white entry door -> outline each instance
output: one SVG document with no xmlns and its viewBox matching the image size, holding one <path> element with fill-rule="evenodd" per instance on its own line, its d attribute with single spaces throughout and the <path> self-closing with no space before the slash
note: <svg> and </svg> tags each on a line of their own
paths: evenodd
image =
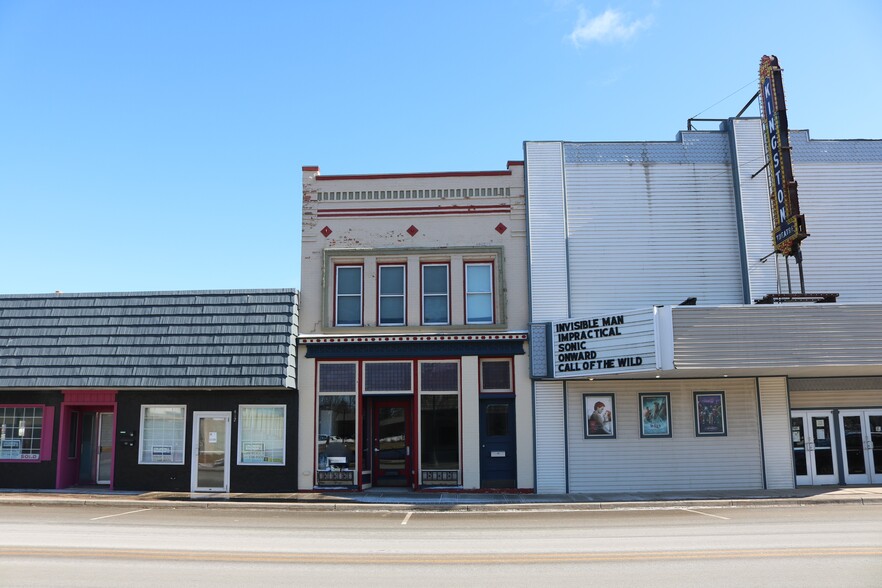
<svg viewBox="0 0 882 588">
<path fill-rule="evenodd" d="M 114 414 L 109 412 L 103 412 L 98 414 L 98 424 L 96 450 L 96 484 L 110 484 L 111 478 L 113 446 Z"/>
<path fill-rule="evenodd" d="M 791 411 L 791 438 L 797 485 L 826 485 L 839 483 L 838 470 L 836 463 L 835 442 L 833 431 L 833 420 L 832 411 Z"/>
<path fill-rule="evenodd" d="M 191 488 L 193 492 L 205 491 L 210 492 L 229 492 L 230 436 L 231 412 L 194 412 Z"/>
<path fill-rule="evenodd" d="M 845 481 L 849 484 L 877 484 L 882 483 L 882 409 L 874 410 L 841 410 L 840 415 L 840 424 L 843 459 L 845 466 Z"/>
</svg>

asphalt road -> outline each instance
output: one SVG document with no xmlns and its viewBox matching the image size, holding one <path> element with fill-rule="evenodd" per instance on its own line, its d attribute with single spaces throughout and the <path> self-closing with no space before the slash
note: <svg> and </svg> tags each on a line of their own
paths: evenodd
<svg viewBox="0 0 882 588">
<path fill-rule="evenodd" d="M 137 509 L 79 506 L 38 507 L 4 505 L 0 507 L 0 586 L 264 586 L 287 585 L 324 586 L 591 586 L 774 586 L 882 586 L 882 505 L 821 505 L 792 507 L 533 512 L 302 512 L 259 510 Z"/>
</svg>

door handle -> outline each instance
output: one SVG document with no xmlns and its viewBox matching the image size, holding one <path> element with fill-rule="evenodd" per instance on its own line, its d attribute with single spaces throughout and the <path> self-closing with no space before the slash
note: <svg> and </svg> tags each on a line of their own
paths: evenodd
<svg viewBox="0 0 882 588">
<path fill-rule="evenodd" d="M 408 456 L 408 458 L 411 454 L 410 447 L 408 446 L 406 446 L 406 456 Z"/>
<path fill-rule="evenodd" d="M 380 449 L 376 447 L 372 450 L 376 453 L 377 453 L 381 450 Z"/>
</svg>

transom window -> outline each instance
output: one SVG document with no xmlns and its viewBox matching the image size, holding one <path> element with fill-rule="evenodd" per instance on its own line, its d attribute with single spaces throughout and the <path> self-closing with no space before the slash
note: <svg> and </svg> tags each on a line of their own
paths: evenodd
<svg viewBox="0 0 882 588">
<path fill-rule="evenodd" d="M 356 385 L 357 365 L 354 363 L 321 363 L 319 369 L 319 393 L 326 393 L 345 392 L 354 393 L 356 390 Z"/>
<path fill-rule="evenodd" d="M 379 324 L 385 326 L 405 324 L 405 265 L 380 265 L 379 270 Z"/>
<path fill-rule="evenodd" d="M 336 326 L 362 326 L 362 266 L 336 266 Z"/>
<path fill-rule="evenodd" d="M 423 324 L 430 325 L 444 325 L 449 324 L 449 266 L 445 264 L 424 264 L 422 268 L 422 288 Z"/>
<path fill-rule="evenodd" d="M 424 361 L 420 363 L 420 391 L 423 393 L 440 393 L 444 392 L 457 393 L 459 390 L 459 366 L 458 362 L 443 361 Z"/>
<path fill-rule="evenodd" d="M 493 287 L 492 264 L 488 263 L 467 263 L 465 267 L 466 309 L 466 324 L 492 324 L 494 319 L 493 304 Z"/>
<path fill-rule="evenodd" d="M 484 359 L 480 360 L 481 392 L 500 393 L 508 393 L 513 392 L 512 381 L 512 360 L 507 358 L 502 359 Z"/>
<path fill-rule="evenodd" d="M 412 392 L 412 362 L 365 362 L 364 367 L 364 393 L 395 393 Z"/>
</svg>

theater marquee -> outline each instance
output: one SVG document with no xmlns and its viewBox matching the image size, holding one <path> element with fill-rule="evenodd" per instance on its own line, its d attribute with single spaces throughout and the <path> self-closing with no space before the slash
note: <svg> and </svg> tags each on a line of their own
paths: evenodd
<svg viewBox="0 0 882 588">
<path fill-rule="evenodd" d="M 650 308 L 578 319 L 547 323 L 546 334 L 548 345 L 548 361 L 552 378 L 590 377 L 656 369 L 656 355 L 654 311 Z"/>
</svg>

